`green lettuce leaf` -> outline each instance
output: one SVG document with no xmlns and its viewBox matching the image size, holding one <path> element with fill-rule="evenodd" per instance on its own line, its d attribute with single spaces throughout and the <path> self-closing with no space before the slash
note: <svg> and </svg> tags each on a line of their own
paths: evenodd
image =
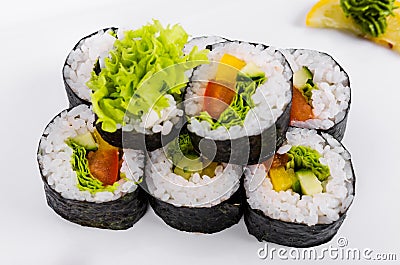
<svg viewBox="0 0 400 265">
<path fill-rule="evenodd" d="M 297 88 L 301 93 L 306 100 L 311 106 L 312 103 L 312 92 L 313 90 L 317 90 L 319 89 L 315 83 L 313 82 L 313 78 L 309 78 L 306 82 L 306 84 L 300 88 Z M 307 67 L 303 66 L 305 68 L 309 71 Z"/>
<path fill-rule="evenodd" d="M 187 82 L 184 72 L 208 61 L 207 54 L 208 50 L 198 51 L 196 46 L 189 54 L 184 55 L 182 50 L 188 39 L 188 35 L 180 25 L 169 26 L 165 28 L 155 19 L 152 24 L 148 24 L 137 30 L 129 30 L 124 32 L 124 38 L 115 41 L 113 50 L 109 52 L 109 57 L 105 59 L 105 66 L 98 75 L 93 72 L 91 78 L 86 85 L 93 91 L 92 98 L 93 109 L 98 117 L 98 122 L 102 124 L 102 129 L 108 132 L 115 132 L 118 124 L 124 125 L 124 115 L 127 114 L 138 120 L 152 108 L 159 114 L 162 109 L 169 106 L 168 98 L 164 97 L 166 93 L 171 94 L 176 98 L 181 98 L 181 93 Z"/>
<path fill-rule="evenodd" d="M 100 180 L 94 178 L 91 174 L 89 168 L 88 161 L 86 157 L 87 152 L 85 148 L 79 145 L 72 141 L 67 141 L 68 146 L 72 148 L 73 152 L 71 160 L 72 169 L 76 172 L 78 182 L 77 186 L 79 190 L 84 191 L 88 191 L 92 193 L 92 194 L 98 192 L 104 191 L 108 191 L 112 192 L 116 190 L 119 184 L 116 182 L 112 185 L 104 186 Z"/>
<path fill-rule="evenodd" d="M 303 169 L 307 169 L 312 171 L 317 177 L 320 181 L 324 181 L 328 178 L 330 174 L 330 170 L 328 166 L 322 164 L 319 160 L 321 156 L 317 151 L 308 147 L 302 146 L 293 146 L 288 152 L 289 160 L 286 166 L 287 169 L 292 168 L 296 171 Z"/>
</svg>

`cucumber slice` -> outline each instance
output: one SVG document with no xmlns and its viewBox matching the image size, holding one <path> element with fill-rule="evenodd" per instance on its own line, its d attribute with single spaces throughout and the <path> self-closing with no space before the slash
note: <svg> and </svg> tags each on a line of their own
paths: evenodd
<svg viewBox="0 0 400 265">
<path fill-rule="evenodd" d="M 313 76 L 313 75 L 311 71 L 305 66 L 304 65 L 301 69 L 294 73 L 293 78 L 293 84 L 297 89 L 301 89 L 304 88 L 309 81 L 310 79 L 312 82 Z"/>
<path fill-rule="evenodd" d="M 320 193 L 324 190 L 321 183 L 312 171 L 308 170 L 300 170 L 296 172 L 296 175 L 299 180 L 302 192 L 305 195 L 311 195 L 315 194 Z"/>
<path fill-rule="evenodd" d="M 186 179 L 190 179 L 191 174 L 196 173 L 196 172 L 200 174 L 201 173 L 203 168 L 203 164 L 201 158 L 192 156 L 188 156 L 186 157 L 182 157 L 182 159 L 176 164 L 174 169 L 174 173 L 180 175 Z"/>
<path fill-rule="evenodd" d="M 254 63 L 250 62 L 251 63 L 246 64 L 238 74 L 236 80 L 239 81 L 250 81 L 250 79 L 256 83 L 256 87 L 264 83 L 267 79 L 264 72 L 256 65 Z"/>
<path fill-rule="evenodd" d="M 258 76 L 265 76 L 264 72 L 256 65 L 254 63 L 250 62 L 244 66 L 241 70 L 242 73 L 247 75 L 251 77 Z"/>
<path fill-rule="evenodd" d="M 98 145 L 90 132 L 87 132 L 87 133 L 79 135 L 70 139 L 78 145 L 82 146 L 83 147 L 87 150 L 89 151 L 93 151 L 98 149 Z"/>
</svg>

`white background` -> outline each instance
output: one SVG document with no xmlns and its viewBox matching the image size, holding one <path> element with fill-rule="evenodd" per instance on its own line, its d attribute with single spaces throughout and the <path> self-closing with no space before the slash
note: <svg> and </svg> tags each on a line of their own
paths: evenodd
<svg viewBox="0 0 400 265">
<path fill-rule="evenodd" d="M 0 212 L 0 264 L 99 264 L 265 264 L 272 261 L 257 259 L 257 249 L 264 245 L 247 233 L 243 221 L 231 228 L 213 235 L 203 235 L 183 233 L 166 226 L 151 210 L 130 230 L 118 232 L 82 227 L 63 220 L 47 206 L 36 160 L 37 145 L 44 128 L 53 116 L 68 106 L 63 84 L 61 70 L 67 54 L 81 38 L 99 29 L 111 26 L 137 28 L 155 18 L 166 24 L 180 23 L 191 35 L 220 35 L 230 38 L 264 43 L 281 47 L 308 48 L 329 52 L 345 69 L 351 78 L 352 102 L 344 144 L 351 152 L 357 177 L 356 198 L 338 235 L 331 242 L 321 247 L 336 246 L 336 240 L 340 237 L 346 237 L 351 248 L 370 248 L 376 252 L 397 253 L 400 260 L 400 208 L 399 204 L 400 170 L 400 125 L 399 121 L 400 83 L 400 55 L 357 37 L 333 30 L 306 28 L 305 16 L 316 0 L 236 1 L 143 1 L 101 0 L 86 2 L 77 0 L 61 1 L 31 1 L 8 1 L 2 4 L 0 20 L 1 37 L 0 46 Z"/>
</svg>

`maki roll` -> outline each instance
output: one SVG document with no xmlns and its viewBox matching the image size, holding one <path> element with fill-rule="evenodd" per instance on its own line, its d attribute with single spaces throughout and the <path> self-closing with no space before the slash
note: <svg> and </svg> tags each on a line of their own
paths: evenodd
<svg viewBox="0 0 400 265">
<path fill-rule="evenodd" d="M 347 212 L 353 200 L 355 192 L 355 178 L 349 152 L 341 144 L 330 135 L 325 133 L 318 133 L 314 130 L 295 128 L 291 128 L 287 133 L 287 141 L 277 152 L 271 162 L 250 166 L 245 171 L 245 178 L 244 183 L 247 199 L 245 209 L 245 221 L 248 231 L 260 241 L 264 240 L 282 245 L 296 247 L 309 247 L 318 245 L 329 241 L 337 232 L 344 220 Z M 253 187 L 252 181 L 262 178 L 261 186 Z"/>
<path fill-rule="evenodd" d="M 192 146 L 189 134 L 181 133 L 179 137 L 172 141 L 163 149 L 159 149 L 149 153 L 145 171 L 145 182 L 148 188 L 150 204 L 157 215 L 168 225 L 179 230 L 188 232 L 213 233 L 221 231 L 239 222 L 242 215 L 242 193 L 240 187 L 240 180 L 242 173 L 242 166 L 213 162 L 197 154 Z"/>
<path fill-rule="evenodd" d="M 144 215 L 147 208 L 146 193 L 137 185 L 142 179 L 144 167 L 144 152 L 137 150 L 122 150 L 112 146 L 104 141 L 94 127 L 95 116 L 88 105 L 81 105 L 63 111 L 52 120 L 46 128 L 40 141 L 38 151 L 37 158 L 45 190 L 48 205 L 60 216 L 70 221 L 81 225 L 107 229 L 128 229 Z"/>
<path fill-rule="evenodd" d="M 283 51 L 293 70 L 293 96 L 290 125 L 296 127 L 314 129 L 331 134 L 340 141 L 344 136 L 350 104 L 350 83 L 348 75 L 343 69 L 330 55 L 318 51 L 302 49 L 291 49 Z"/>
<path fill-rule="evenodd" d="M 289 65 L 282 54 L 276 49 L 258 44 L 234 41 L 228 41 L 212 45 L 208 57 L 211 63 L 197 67 L 193 73 L 185 97 L 185 111 L 188 118 L 188 129 L 192 138 L 193 144 L 197 151 L 202 153 L 211 160 L 221 162 L 245 165 L 250 164 L 256 164 L 266 160 L 274 154 L 275 148 L 282 143 L 289 124 L 292 91 L 292 73 Z"/>
<path fill-rule="evenodd" d="M 91 78 L 86 85 L 93 91 L 92 98 L 93 110 L 97 117 L 96 127 L 103 138 L 109 143 L 118 147 L 137 149 L 145 149 L 152 151 L 161 147 L 176 137 L 183 122 L 183 111 L 180 107 L 183 91 L 189 78 L 184 74 L 207 60 L 207 50 L 199 51 L 197 47 L 193 47 L 188 54 L 184 54 L 183 49 L 188 40 L 188 35 L 181 26 L 177 25 L 164 27 L 157 21 L 135 30 L 118 30 L 117 37 L 112 48 L 104 59 L 104 63 L 100 63 L 97 70 L 92 72 Z"/>
<path fill-rule="evenodd" d="M 63 68 L 63 78 L 65 87 L 70 105 L 72 107 L 82 104 L 91 105 L 91 96 L 92 92 L 86 83 L 90 80 L 92 72 L 95 68 L 104 67 L 104 58 L 107 57 L 109 52 L 113 47 L 116 38 L 117 28 L 106 28 L 93 33 L 80 40 L 66 58 Z"/>
</svg>

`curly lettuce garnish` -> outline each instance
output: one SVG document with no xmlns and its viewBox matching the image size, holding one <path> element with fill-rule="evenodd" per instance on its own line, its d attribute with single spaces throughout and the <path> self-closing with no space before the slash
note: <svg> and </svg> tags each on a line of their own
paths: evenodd
<svg viewBox="0 0 400 265">
<path fill-rule="evenodd" d="M 377 37 L 386 32 L 387 25 L 387 17 L 390 15 L 394 16 L 393 10 L 398 7 L 394 6 L 395 0 L 341 0 L 340 4 L 347 18 L 349 15 L 360 28 L 362 32 L 373 37 Z"/>
<path fill-rule="evenodd" d="M 159 114 L 162 109 L 169 106 L 169 102 L 164 93 L 180 96 L 182 89 L 187 81 L 184 72 L 206 62 L 208 50 L 199 51 L 195 46 L 189 54 L 184 55 L 182 50 L 188 39 L 188 35 L 180 25 L 169 26 L 165 28 L 155 19 L 152 24 L 148 24 L 137 30 L 129 30 L 124 32 L 124 38 L 115 41 L 113 50 L 110 51 L 109 57 L 104 59 L 105 66 L 98 75 L 92 71 L 92 76 L 87 85 L 93 91 L 92 98 L 93 109 L 98 117 L 98 123 L 102 123 L 102 130 L 109 132 L 115 132 L 118 124 L 124 125 L 124 116 L 127 110 L 135 118 L 139 119 L 151 109 Z M 167 68 L 169 69 L 163 75 L 162 71 L 155 80 L 148 81 L 155 74 Z M 130 99 L 134 100 L 130 105 Z"/>
<path fill-rule="evenodd" d="M 321 156 L 317 151 L 308 147 L 302 146 L 293 146 L 287 153 L 289 159 L 286 165 L 287 169 L 291 168 L 297 171 L 302 169 L 306 169 L 310 170 L 317 176 L 318 180 L 323 181 L 328 178 L 330 174 L 330 170 L 328 166 L 322 164 L 319 160 Z"/>
<path fill-rule="evenodd" d="M 76 172 L 78 182 L 77 185 L 78 189 L 82 191 L 88 191 L 92 193 L 92 194 L 98 192 L 105 191 L 114 192 L 117 188 L 119 184 L 116 182 L 112 185 L 104 186 L 100 180 L 94 178 L 91 174 L 89 169 L 88 160 L 86 157 L 87 151 L 84 147 L 77 144 L 73 141 L 67 141 L 68 146 L 72 148 L 73 152 L 71 160 L 72 169 Z"/>
</svg>

